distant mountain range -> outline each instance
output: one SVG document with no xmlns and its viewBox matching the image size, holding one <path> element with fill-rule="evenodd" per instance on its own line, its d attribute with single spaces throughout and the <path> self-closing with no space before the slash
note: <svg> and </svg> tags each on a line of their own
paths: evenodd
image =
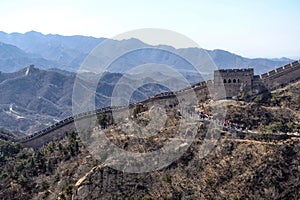
<svg viewBox="0 0 300 200">
<path fill-rule="evenodd" d="M 16 57 L 22 60 L 30 59 L 32 54 L 36 57 L 44 60 L 31 60 L 34 61 L 30 64 L 34 64 L 40 68 L 45 69 L 54 68 L 65 69 L 71 71 L 75 71 L 80 65 L 83 60 L 90 51 L 102 41 L 105 39 L 103 38 L 97 38 L 82 36 L 71 36 L 51 35 L 53 34 L 46 35 L 36 32 L 32 31 L 24 34 L 18 33 L 14 33 L 8 34 L 0 31 L 0 42 L 12 45 L 31 55 L 23 56 L 11 54 L 12 57 Z M 16 69 L 17 65 L 10 65 L 6 66 L 6 70 L 2 67 L 3 71 L 8 71 L 10 72 L 15 71 L 10 69 Z M 23 65 L 20 69 L 25 67 L 27 67 Z M 2 53 L 0 51 L 0 56 Z M 0 66 L 3 66 L 1 63 Z"/>
<path fill-rule="evenodd" d="M 37 67 L 43 69 L 57 68 L 57 69 L 75 72 L 89 53 L 99 44 L 105 40 L 105 38 L 98 38 L 82 36 L 68 36 L 54 35 L 50 34 L 46 35 L 33 31 L 24 34 L 18 33 L 14 33 L 8 34 L 4 32 L 0 32 L 0 71 L 7 72 L 15 72 L 33 63 Z M 283 58 L 267 59 L 263 58 L 251 59 L 247 58 L 222 50 L 206 50 L 195 48 L 178 49 L 176 50 L 172 47 L 164 47 L 167 49 L 171 49 L 178 52 L 184 52 L 188 57 L 192 58 L 195 53 L 200 54 L 204 52 L 208 53 L 219 69 L 220 68 L 226 69 L 229 68 L 246 68 L 251 67 L 255 69 L 255 73 L 258 74 L 266 72 L 278 66 L 281 66 L 292 61 L 290 58 Z M 121 72 L 137 63 L 141 63 L 141 59 L 150 58 L 144 62 L 151 60 L 154 63 L 159 62 L 163 59 L 167 59 L 160 52 L 154 51 L 147 51 L 147 56 L 141 58 L 139 57 L 144 51 L 134 57 L 130 57 L 117 67 L 115 67 L 114 72 Z M 135 39 L 128 39 L 130 40 L 116 41 L 114 44 L 120 48 L 126 46 L 153 47 Z M 178 66 L 177 60 L 170 60 L 167 62 L 172 64 L 176 67 L 185 67 L 183 66 Z M 111 51 L 114 51 L 113 46 Z M 128 59 L 130 62 L 128 65 Z"/>
<path fill-rule="evenodd" d="M 55 61 L 51 61 L 41 57 L 41 56 L 33 54 L 28 53 L 15 46 L 8 44 L 7 44 L 0 42 L 0 71 L 5 72 L 14 72 L 19 70 L 31 64 L 36 63 L 42 68 L 47 69 L 58 65 Z"/>
</svg>

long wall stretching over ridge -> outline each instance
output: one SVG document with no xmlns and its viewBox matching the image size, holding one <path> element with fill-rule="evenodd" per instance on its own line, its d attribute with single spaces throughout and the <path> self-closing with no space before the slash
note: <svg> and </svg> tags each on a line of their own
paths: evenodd
<svg viewBox="0 0 300 200">
<path fill-rule="evenodd" d="M 121 110 L 125 107 L 113 107 L 109 106 L 109 107 L 102 108 L 95 111 L 90 111 L 78 114 L 65 119 L 47 128 L 37 132 L 31 135 L 21 138 L 16 139 L 14 140 L 21 143 L 27 147 L 32 147 L 35 149 L 39 148 L 48 143 L 55 140 L 60 139 L 65 137 L 67 132 L 71 130 L 75 130 L 74 120 L 78 120 L 90 117 L 96 114 L 105 113 L 111 112 L 115 110 Z M 296 80 L 300 79 L 300 60 L 299 60 L 278 68 L 267 73 L 258 76 L 254 76 L 252 80 L 252 84 L 261 84 L 268 87 L 270 89 L 283 85 Z M 194 90 L 200 103 L 210 98 L 210 94 L 207 86 L 215 83 L 212 81 L 203 81 L 192 86 L 181 90 L 176 92 L 166 92 L 153 96 L 148 99 L 141 102 L 128 105 L 132 108 L 138 104 L 142 104 L 153 105 L 153 101 L 160 101 L 163 103 L 174 106 L 178 103 L 175 95 L 183 95 L 190 90 Z M 248 73 L 249 70 L 243 71 Z M 219 70 L 225 72 L 227 70 Z M 232 72 L 236 70 L 228 70 Z M 235 89 L 238 87 L 232 87 Z M 243 76 L 246 75 L 242 73 Z M 224 84 L 225 88 L 227 86 Z"/>
<path fill-rule="evenodd" d="M 60 121 L 55 124 L 33 134 L 25 137 L 14 140 L 21 143 L 27 147 L 32 147 L 35 149 L 39 148 L 44 145 L 48 143 L 65 137 L 67 133 L 73 130 L 76 131 L 74 120 L 80 120 L 91 117 L 95 115 L 105 113 L 109 113 L 113 111 L 115 112 L 124 110 L 127 107 L 117 106 L 108 106 L 94 111 L 90 111 L 78 114 L 65 119 Z M 178 104 L 176 96 L 179 95 L 183 95 L 193 89 L 197 95 L 198 101 L 204 101 L 209 98 L 209 94 L 205 80 L 192 86 L 188 88 L 175 92 L 166 92 L 154 95 L 154 96 L 141 102 L 134 103 L 129 105 L 129 109 L 132 109 L 140 105 L 146 105 L 150 106 L 154 104 L 154 102 L 159 102 L 168 106 L 174 106 Z"/>
</svg>

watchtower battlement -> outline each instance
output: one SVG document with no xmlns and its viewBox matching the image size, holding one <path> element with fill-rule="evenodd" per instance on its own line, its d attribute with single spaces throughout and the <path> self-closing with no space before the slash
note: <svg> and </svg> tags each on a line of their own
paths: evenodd
<svg viewBox="0 0 300 200">
<path fill-rule="evenodd" d="M 222 97 L 223 96 L 219 96 L 216 98 L 221 98 L 237 96 L 240 92 L 244 90 L 251 91 L 253 86 L 254 73 L 254 69 L 252 68 L 248 68 L 246 69 L 222 69 L 214 71 L 214 85 L 215 91 L 218 91 L 218 89 L 224 86 L 226 94 L 226 96 Z"/>
<path fill-rule="evenodd" d="M 231 75 L 233 72 L 233 75 L 238 75 L 236 74 L 243 75 L 248 75 L 250 73 L 251 75 L 251 73 L 253 74 L 254 73 L 254 69 L 252 68 L 245 68 L 241 69 L 222 69 L 216 70 L 214 71 L 219 71 L 219 72 L 224 74 L 224 75 L 228 74 L 226 75 Z"/>
<path fill-rule="evenodd" d="M 284 66 L 275 69 L 263 74 L 254 76 L 254 68 L 238 69 L 222 69 L 214 71 L 214 81 L 213 86 L 214 84 L 215 97 L 218 99 L 226 98 L 230 98 L 241 95 L 242 92 L 246 92 L 250 94 L 259 92 L 265 89 L 272 89 L 284 84 L 287 84 L 300 78 L 300 59 Z M 225 93 L 222 91 L 220 91 L 220 88 L 225 88 Z"/>
</svg>

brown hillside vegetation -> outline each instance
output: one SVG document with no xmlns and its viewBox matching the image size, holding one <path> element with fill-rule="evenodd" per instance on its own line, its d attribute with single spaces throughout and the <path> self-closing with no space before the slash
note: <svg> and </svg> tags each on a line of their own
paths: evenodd
<svg viewBox="0 0 300 200">
<path fill-rule="evenodd" d="M 198 107 L 208 113 L 216 103 L 226 103 L 228 108 L 227 119 L 240 124 L 243 123 L 253 131 L 271 132 L 260 139 L 254 135 L 263 135 L 259 133 L 247 133 L 255 136 L 238 137 L 233 133 L 218 129 L 215 130 L 221 136 L 216 145 L 205 158 L 200 157 L 203 142 L 209 122 L 186 123 L 185 126 L 197 128 L 197 134 L 191 145 L 180 158 L 168 166 L 158 171 L 137 174 L 118 171 L 109 167 L 107 163 L 118 160 L 111 160 L 97 161 L 85 148 L 76 133 L 69 133 L 67 138 L 52 142 L 37 151 L 24 148 L 20 145 L 5 141 L 0 141 L 0 199 L 140 199 L 300 199 L 300 141 L 298 137 L 276 138 L 272 132 L 297 132 L 299 128 L 299 92 L 300 85 L 299 82 L 270 93 L 268 97 L 259 99 L 252 103 L 246 102 L 223 101 L 206 103 Z M 117 125 L 111 126 L 103 131 L 110 140 L 119 147 L 127 151 L 138 152 L 145 152 L 157 150 L 173 137 L 178 129 L 178 121 L 180 117 L 174 107 L 168 115 L 167 127 L 158 131 L 158 135 L 143 139 L 124 134 Z M 142 113 L 136 120 L 140 123 L 146 123 L 147 113 Z M 106 152 L 104 146 L 102 151 Z"/>
<path fill-rule="evenodd" d="M 253 102 L 238 101 L 230 100 L 223 100 L 215 102 L 206 103 L 204 106 L 200 106 L 200 110 L 201 110 L 207 113 L 211 113 L 212 108 L 217 105 L 224 104 L 227 108 L 226 119 L 233 123 L 236 123 L 242 125 L 246 128 L 257 131 L 262 132 L 279 132 L 283 133 L 292 132 L 300 132 L 300 80 L 287 86 L 273 91 L 265 93 L 256 97 Z M 218 118 L 217 114 L 215 117 Z"/>
<path fill-rule="evenodd" d="M 258 198 L 269 199 L 298 199 L 300 195 L 300 167 L 300 140 L 296 138 L 292 139 L 268 142 L 245 139 L 238 139 L 226 133 L 218 142 L 214 150 L 203 159 L 199 159 L 201 140 L 198 136 L 180 159 L 160 171 L 138 174 L 125 173 L 108 167 L 92 158 L 80 144 L 76 149 L 76 142 L 70 137 L 60 142 L 52 143 L 35 153 L 21 149 L 15 145 L 2 143 L 1 147 L 16 149 L 11 154 L 5 156 L 6 164 L 1 166 L 1 186 L 0 199 L 72 199 L 106 199 L 110 198 L 155 199 L 250 199 Z"/>
</svg>

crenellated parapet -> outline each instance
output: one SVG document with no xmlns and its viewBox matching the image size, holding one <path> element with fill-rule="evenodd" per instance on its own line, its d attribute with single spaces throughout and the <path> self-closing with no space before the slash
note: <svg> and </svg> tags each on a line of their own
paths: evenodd
<svg viewBox="0 0 300 200">
<path fill-rule="evenodd" d="M 260 76 L 261 80 L 266 88 L 271 89 L 276 88 L 276 87 L 288 84 L 300 78 L 300 59 L 299 61 L 295 61 L 282 67 L 277 68 Z"/>
<path fill-rule="evenodd" d="M 214 86 L 215 98 L 220 99 L 227 98 L 231 98 L 239 95 L 241 91 L 252 91 L 253 86 L 254 70 L 255 69 L 249 68 L 247 69 L 223 69 L 214 71 Z M 225 89 L 225 93 L 219 89 L 223 89 L 224 88 Z"/>
</svg>

